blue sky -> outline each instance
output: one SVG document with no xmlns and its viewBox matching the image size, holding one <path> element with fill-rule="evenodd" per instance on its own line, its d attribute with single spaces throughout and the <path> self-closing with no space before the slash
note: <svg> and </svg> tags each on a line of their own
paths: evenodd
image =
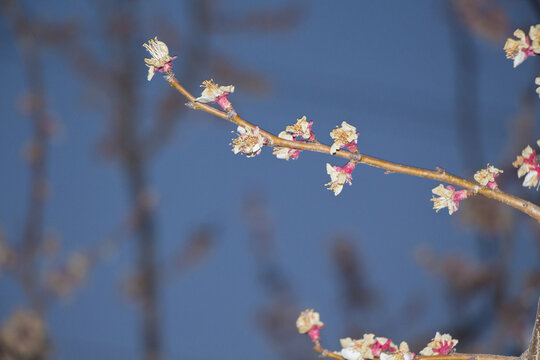
<svg viewBox="0 0 540 360">
<path fill-rule="evenodd" d="M 191 112 L 177 126 L 172 137 L 150 166 L 149 179 L 159 200 L 157 214 L 160 259 L 178 248 L 195 227 L 210 223 L 217 231 L 217 244 L 206 261 L 165 285 L 161 293 L 165 346 L 168 358 L 206 359 L 221 356 L 229 358 L 252 356 L 263 359 L 277 358 L 256 326 L 255 316 L 266 295 L 257 279 L 242 204 L 246 195 L 255 193 L 264 198 L 274 221 L 277 259 L 296 293 L 300 311 L 307 306 L 319 309 L 327 326 L 322 337 L 330 348 L 338 347 L 338 337 L 345 337 L 337 282 L 329 254 L 332 237 L 343 232 L 357 240 L 371 284 L 376 285 L 385 303 L 380 322 L 370 322 L 382 335 L 405 341 L 410 328 L 442 330 L 447 321 L 441 284 L 414 261 L 414 248 L 427 243 L 438 253 L 458 252 L 475 258 L 474 233 L 462 225 L 459 216 L 433 212 L 429 198 L 436 183 L 361 166 L 355 170 L 353 184 L 336 197 L 322 186 L 328 181 L 324 163 L 344 166 L 344 161 L 319 154 L 302 153 L 299 160 L 286 162 L 275 159 L 267 148 L 258 158 L 247 159 L 232 153 L 229 144 L 234 127 L 204 114 Z M 382 0 L 374 2 L 344 1 L 312 1 L 301 4 L 304 14 L 293 29 L 274 33 L 218 34 L 212 38 L 212 49 L 265 76 L 271 87 L 263 97 L 237 86 L 230 99 L 241 116 L 276 134 L 304 114 L 312 121 L 319 141 L 330 143 L 329 132 L 344 120 L 357 127 L 360 134 L 358 142 L 361 153 L 426 168 L 443 167 L 453 173 L 464 175 L 454 123 L 454 68 L 444 1 L 425 0 L 410 2 Z M 46 210 L 45 229 L 60 232 L 65 253 L 95 244 L 120 224 L 129 208 L 123 175 L 116 163 L 104 160 L 96 149 L 107 130 L 108 114 L 90 106 L 96 88 L 92 88 L 53 51 L 45 52 L 47 100 L 50 111 L 60 119 L 63 132 L 52 141 L 49 167 L 50 195 Z M 48 317 L 58 359 L 125 358 L 137 356 L 139 332 L 137 310 L 120 292 L 120 282 L 134 264 L 134 244 L 126 245 L 122 251 L 99 265 L 69 303 L 54 306 Z M 27 201 L 28 171 L 21 159 L 21 149 L 30 136 L 30 123 L 17 109 L 26 84 L 10 26 L 2 18 L 0 42 L 10 55 L 0 57 L 2 82 L 0 101 L 4 119 L 0 122 L 0 163 L 4 170 L 0 180 L 0 223 L 10 239 L 20 239 Z M 500 166 L 514 118 L 519 111 L 522 92 L 533 91 L 534 61 L 528 61 L 515 70 L 502 51 L 503 43 L 494 46 L 475 38 L 476 55 L 481 65 L 478 76 L 480 92 L 479 119 L 486 161 Z M 191 35 L 183 23 L 190 24 L 184 2 L 163 1 L 155 5 L 142 4 L 145 14 L 137 31 L 141 43 L 157 34 L 183 62 L 182 46 Z M 98 28 L 93 7 L 83 2 L 56 1 L 48 5 L 29 1 L 25 7 L 49 19 L 81 19 L 88 31 L 84 40 L 107 62 L 106 46 L 95 40 L 105 31 Z M 137 58 L 124 60 L 140 63 L 140 92 L 146 98 L 140 114 L 153 114 L 156 99 L 173 90 L 159 77 L 147 83 L 142 46 Z M 424 316 L 414 324 L 399 323 L 398 311 L 412 293 L 428 294 L 431 300 Z M 19 288 L 7 277 L 0 274 L 0 319 L 25 302 Z M 531 234 L 516 234 L 516 275 L 536 261 Z M 526 2 L 515 2 L 508 17 L 512 29 L 530 21 Z M 164 27 L 158 18 L 180 30 L 182 41 L 170 43 L 157 32 Z M 263 7 L 248 1 L 235 1 L 222 7 L 230 14 Z M 199 82 L 215 76 L 202 68 L 198 73 Z"/>
</svg>

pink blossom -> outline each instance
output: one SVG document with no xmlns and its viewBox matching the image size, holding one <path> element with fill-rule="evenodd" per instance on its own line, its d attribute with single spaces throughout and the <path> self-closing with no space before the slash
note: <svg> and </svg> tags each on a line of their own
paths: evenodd
<svg viewBox="0 0 540 360">
<path fill-rule="evenodd" d="M 342 190 L 344 184 L 347 183 L 352 186 L 352 171 L 355 169 L 356 163 L 355 161 L 351 161 L 343 167 L 333 166 L 327 163 L 326 165 L 328 174 L 331 178 L 331 182 L 327 183 L 328 189 L 334 191 L 335 196 L 339 195 Z"/>
<path fill-rule="evenodd" d="M 432 190 L 432 193 L 440 197 L 432 197 L 431 201 L 434 201 L 434 205 L 433 207 L 437 212 L 443 208 L 448 207 L 449 213 L 451 215 L 459 209 L 459 201 L 466 199 L 469 195 L 469 190 L 463 190 L 455 191 L 454 187 L 450 185 L 446 186 L 446 188 L 441 184 Z"/>
<path fill-rule="evenodd" d="M 397 349 L 390 339 L 378 338 L 376 338 L 377 342 L 370 347 L 373 354 L 373 355 L 377 357 L 380 356 L 381 352 L 395 352 Z M 378 340 L 383 340 L 383 343 L 382 343 Z"/>
<path fill-rule="evenodd" d="M 215 83 L 212 79 L 204 81 L 201 86 L 205 88 L 200 96 L 194 100 L 201 103 L 217 103 L 224 111 L 228 112 L 233 109 L 231 104 L 227 97 L 229 94 L 234 92 L 234 86 L 231 85 L 227 86 L 221 86 Z"/>
<path fill-rule="evenodd" d="M 536 152 L 529 145 L 522 151 L 522 155 L 517 157 L 517 160 L 513 164 L 514 167 L 518 168 L 518 177 L 526 176 L 523 182 L 524 187 L 539 187 L 539 182 L 540 166 L 537 161 L 536 156 Z M 540 139 L 538 143 L 540 147 Z"/>
<path fill-rule="evenodd" d="M 150 59 L 146 58 L 145 62 L 148 67 L 148 74 L 147 79 L 150 81 L 154 75 L 156 70 L 162 73 L 167 72 L 172 68 L 172 60 L 176 59 L 178 56 L 169 57 L 169 51 L 167 46 L 164 42 L 160 41 L 155 37 L 154 39 L 150 39 L 147 44 L 142 44 L 146 49 L 152 56 Z"/>
</svg>

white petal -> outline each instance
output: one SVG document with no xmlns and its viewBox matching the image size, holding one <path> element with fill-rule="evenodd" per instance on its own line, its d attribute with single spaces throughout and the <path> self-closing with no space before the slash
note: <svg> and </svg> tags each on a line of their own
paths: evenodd
<svg viewBox="0 0 540 360">
<path fill-rule="evenodd" d="M 345 358 L 347 360 L 359 360 L 361 357 L 361 353 L 351 348 L 343 348 L 341 352 L 341 356 Z"/>
<path fill-rule="evenodd" d="M 215 101 L 215 98 L 205 97 L 206 96 L 202 96 L 195 99 L 196 102 L 204 103 L 207 103 Z"/>
<path fill-rule="evenodd" d="M 148 71 L 147 80 L 150 81 L 154 75 L 155 73 L 155 68 L 153 66 L 149 66 Z"/>
<path fill-rule="evenodd" d="M 515 68 L 519 65 L 525 61 L 526 57 L 527 57 L 525 53 L 526 52 L 521 51 L 520 50 L 514 59 L 513 66 Z"/>
</svg>

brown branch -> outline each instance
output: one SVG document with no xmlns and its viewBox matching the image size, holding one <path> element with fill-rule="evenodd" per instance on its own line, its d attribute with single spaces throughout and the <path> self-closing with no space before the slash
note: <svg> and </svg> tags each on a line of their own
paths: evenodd
<svg viewBox="0 0 540 360">
<path fill-rule="evenodd" d="M 337 156 L 375 167 L 380 168 L 393 173 L 399 173 L 431 179 L 455 185 L 469 190 L 477 194 L 493 199 L 515 208 L 540 222 L 540 207 L 530 202 L 512 195 L 500 191 L 496 191 L 467 180 L 448 173 L 442 169 L 439 168 L 435 171 L 399 164 L 369 156 L 357 154 L 343 150 L 339 150 L 334 154 Z M 173 74 L 168 74 L 164 76 L 169 83 L 173 87 L 188 99 L 190 107 L 201 110 L 246 128 L 254 129 L 255 126 L 237 115 L 233 117 L 226 113 L 206 104 L 195 102 L 195 97 L 180 84 Z M 279 146 L 294 149 L 318 152 L 330 154 L 330 147 L 319 143 L 311 143 L 296 141 L 291 141 L 280 138 L 270 133 L 260 129 L 260 134 L 268 140 L 268 146 Z"/>
</svg>

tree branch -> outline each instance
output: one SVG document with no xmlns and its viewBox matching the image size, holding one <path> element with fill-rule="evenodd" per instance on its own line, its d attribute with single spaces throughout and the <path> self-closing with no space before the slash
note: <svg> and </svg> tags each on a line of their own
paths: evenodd
<svg viewBox="0 0 540 360">
<path fill-rule="evenodd" d="M 540 222 L 540 207 L 530 202 L 512 195 L 503 192 L 499 190 L 496 191 L 489 188 L 448 173 L 444 170 L 439 168 L 435 171 L 395 163 L 366 155 L 362 155 L 343 150 L 338 150 L 334 155 L 371 166 L 383 169 L 390 172 L 399 173 L 435 180 L 458 186 L 469 190 L 476 194 L 498 201 L 515 208 Z M 232 117 L 227 113 L 205 104 L 195 102 L 195 97 L 181 85 L 174 75 L 169 73 L 164 76 L 171 86 L 173 87 L 189 100 L 189 106 L 195 109 L 204 111 L 213 115 L 232 122 L 245 128 L 254 129 L 256 126 L 245 120 L 236 114 Z M 280 138 L 270 133 L 260 129 L 260 134 L 268 140 L 267 146 L 277 146 L 294 149 L 325 153 L 330 155 L 330 147 L 319 143 L 313 143 L 297 141 L 291 141 Z"/>
</svg>

